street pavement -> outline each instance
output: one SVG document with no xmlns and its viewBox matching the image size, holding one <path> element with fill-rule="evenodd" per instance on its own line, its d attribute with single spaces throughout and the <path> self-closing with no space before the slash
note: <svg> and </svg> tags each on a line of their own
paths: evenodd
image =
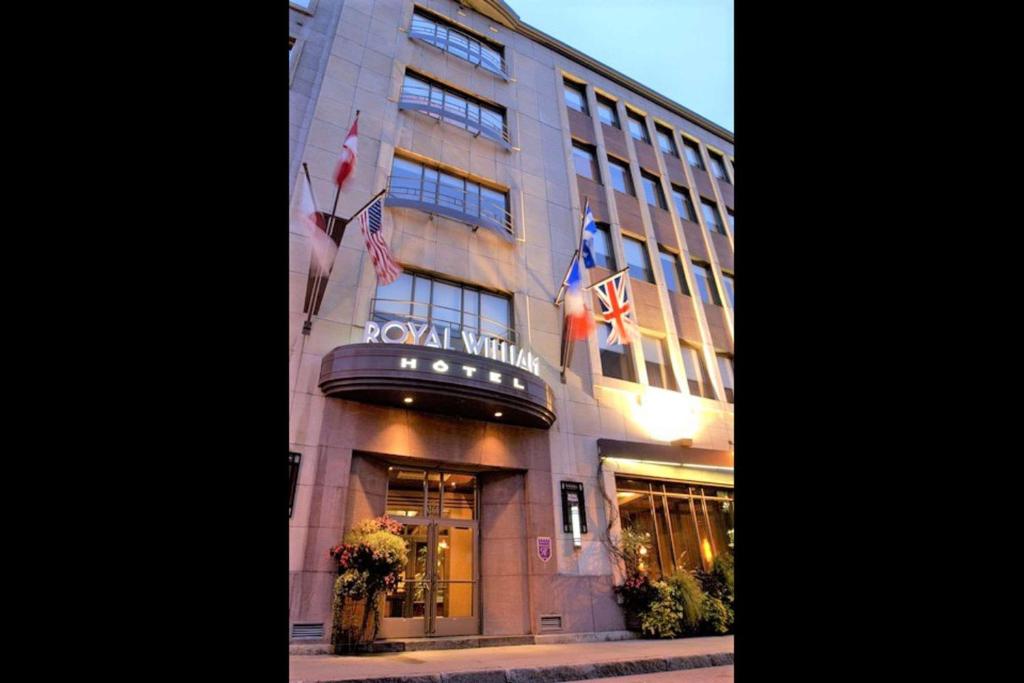
<svg viewBox="0 0 1024 683">
<path fill-rule="evenodd" d="M 665 640 L 635 640 L 608 642 L 547 644 L 388 653 L 358 656 L 291 655 L 289 681 L 331 681 L 507 669 L 594 664 L 645 659 L 733 652 L 733 636 L 712 637 Z M 730 678 L 679 678 L 686 674 L 704 670 L 710 676 L 714 669 L 733 668 L 723 666 L 687 671 L 667 672 L 667 678 L 639 677 L 635 681 L 682 680 L 686 681 L 725 680 Z M 620 683 L 632 677 L 601 679 Z"/>
<path fill-rule="evenodd" d="M 734 681 L 734 666 L 730 665 L 657 673 L 584 680 L 576 683 L 726 683 Z"/>
</svg>

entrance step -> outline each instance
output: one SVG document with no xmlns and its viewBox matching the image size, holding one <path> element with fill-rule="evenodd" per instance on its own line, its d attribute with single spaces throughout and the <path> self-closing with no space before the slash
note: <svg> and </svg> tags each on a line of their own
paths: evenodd
<svg viewBox="0 0 1024 683">
<path fill-rule="evenodd" d="M 370 652 L 401 652 L 431 650 L 436 650 L 525 645 L 536 643 L 534 635 L 521 635 L 519 636 L 466 636 L 409 638 L 376 640 L 370 647 Z"/>
<path fill-rule="evenodd" d="M 377 653 L 384 653 L 489 647 L 517 646 L 521 645 L 602 642 L 630 640 L 638 639 L 639 635 L 634 632 L 622 630 L 598 632 L 538 634 L 494 636 L 467 636 L 404 638 L 378 640 L 369 646 L 368 652 Z M 315 655 L 334 654 L 329 643 L 304 644 L 291 643 L 288 654 L 297 655 Z"/>
</svg>

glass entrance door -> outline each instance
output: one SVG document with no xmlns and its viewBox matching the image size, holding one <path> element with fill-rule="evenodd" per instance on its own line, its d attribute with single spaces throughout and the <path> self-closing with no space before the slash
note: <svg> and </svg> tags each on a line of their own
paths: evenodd
<svg viewBox="0 0 1024 683">
<path fill-rule="evenodd" d="M 476 478 L 472 475 L 392 467 L 389 471 L 387 513 L 404 522 L 403 535 L 407 543 L 406 561 L 398 584 L 386 597 L 380 632 L 381 638 L 465 635 L 479 634 L 478 537 Z"/>
</svg>

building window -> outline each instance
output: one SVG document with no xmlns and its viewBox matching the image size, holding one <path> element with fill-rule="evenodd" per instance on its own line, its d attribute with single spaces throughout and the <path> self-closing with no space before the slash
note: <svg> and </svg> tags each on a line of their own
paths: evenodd
<svg viewBox="0 0 1024 683">
<path fill-rule="evenodd" d="M 596 95 L 599 119 L 604 125 L 616 128 L 621 128 L 617 113 L 616 103 L 600 95 Z"/>
<path fill-rule="evenodd" d="M 469 35 L 434 16 L 428 16 L 417 7 L 413 15 L 409 33 L 410 37 L 430 44 L 499 76 L 507 78 L 502 46 Z"/>
<path fill-rule="evenodd" d="M 589 115 L 585 93 L 585 86 L 566 80 L 564 82 L 564 93 L 565 101 L 568 107 L 584 114 Z"/>
<path fill-rule="evenodd" d="M 721 486 L 694 485 L 683 482 L 650 480 L 627 476 L 616 476 L 616 498 L 622 528 L 648 537 L 649 541 L 644 547 L 646 551 L 638 569 L 653 580 L 680 571 L 711 570 L 715 556 L 732 553 L 731 537 L 734 526 L 735 495 L 732 489 Z"/>
<path fill-rule="evenodd" d="M 701 200 L 702 212 L 709 231 L 720 234 L 726 234 L 722 224 L 720 215 L 716 204 L 702 198 Z"/>
<path fill-rule="evenodd" d="M 703 358 L 703 354 L 695 347 L 680 341 L 680 348 L 690 395 L 711 399 L 715 398 L 712 386 Z"/>
<path fill-rule="evenodd" d="M 631 136 L 635 139 L 650 144 L 650 140 L 644 118 L 640 115 L 634 112 L 627 110 L 628 124 Z"/>
<path fill-rule="evenodd" d="M 672 191 L 673 199 L 678 212 L 681 219 L 696 223 L 696 218 L 688 190 L 672 185 Z"/>
<path fill-rule="evenodd" d="M 425 470 L 401 466 L 389 466 L 388 471 L 388 481 L 386 497 L 386 514 L 393 517 L 439 517 L 464 520 L 477 519 L 476 497 L 477 485 L 476 475 L 432 470 Z"/>
<path fill-rule="evenodd" d="M 731 234 L 735 236 L 734 214 L 732 210 L 727 208 L 726 212 Z"/>
<path fill-rule="evenodd" d="M 595 223 L 596 229 L 594 237 L 594 260 L 596 265 L 616 272 L 617 268 L 611 242 L 610 229 L 607 224 L 599 223 Z"/>
<path fill-rule="evenodd" d="M 436 119 L 441 117 L 447 123 L 464 129 L 475 135 L 480 134 L 493 140 L 509 143 L 509 137 L 506 122 L 506 111 L 502 108 L 489 105 L 469 95 L 451 89 L 422 76 L 406 73 L 399 102 L 399 108 L 408 108 L 423 112 Z"/>
<path fill-rule="evenodd" d="M 683 273 L 681 261 L 677 255 L 659 247 L 659 254 L 668 291 L 684 294 L 690 296 Z"/>
<path fill-rule="evenodd" d="M 611 325 L 607 323 L 598 323 L 597 327 L 602 373 L 605 377 L 612 377 L 631 382 L 637 382 L 632 356 L 629 351 L 629 346 L 619 344 L 609 345 L 607 340 L 611 330 Z"/>
<path fill-rule="evenodd" d="M 289 0 L 290 8 L 312 16 L 315 12 L 317 0 Z"/>
<path fill-rule="evenodd" d="M 702 161 L 699 147 L 697 143 L 684 138 L 684 152 L 689 165 L 700 170 L 706 170 Z"/>
<path fill-rule="evenodd" d="M 289 36 L 289 87 L 293 83 L 302 50 L 303 42 L 294 37 Z"/>
<path fill-rule="evenodd" d="M 298 476 L 301 454 L 294 452 L 289 452 L 288 456 L 289 468 L 289 498 L 288 509 L 289 519 L 292 515 L 294 506 L 295 495 L 297 487 Z"/>
<path fill-rule="evenodd" d="M 408 159 L 396 156 L 393 161 L 392 172 L 389 182 L 388 196 L 391 204 L 397 206 L 407 206 L 433 212 L 473 225 L 483 225 L 508 232 L 512 231 L 511 217 L 508 208 L 508 197 L 507 192 L 478 184 L 463 177 L 453 175 Z"/>
<path fill-rule="evenodd" d="M 725 400 L 730 403 L 734 403 L 734 379 L 733 362 L 732 357 L 726 354 L 717 354 L 717 361 L 725 395 Z"/>
<path fill-rule="evenodd" d="M 647 202 L 652 206 L 667 210 L 667 206 L 660 181 L 658 177 L 641 172 L 641 177 Z"/>
<path fill-rule="evenodd" d="M 617 161 L 609 157 L 608 162 L 612 185 L 614 189 L 622 193 L 635 196 L 635 192 L 631 180 L 628 166 L 625 163 Z"/>
<path fill-rule="evenodd" d="M 674 142 L 674 137 L 672 131 L 656 124 L 656 132 L 660 149 L 664 153 L 678 158 L 678 152 Z"/>
<path fill-rule="evenodd" d="M 709 264 L 693 260 L 694 280 L 702 301 L 707 304 L 722 305 L 714 281 L 711 269 Z"/>
<path fill-rule="evenodd" d="M 645 242 L 629 237 L 623 236 L 624 253 L 626 258 L 630 277 L 636 279 L 652 283 L 654 282 L 653 274 L 647 251 Z"/>
<path fill-rule="evenodd" d="M 642 347 L 649 385 L 674 391 L 679 391 L 670 363 L 666 340 L 642 335 Z"/>
<path fill-rule="evenodd" d="M 722 275 L 723 286 L 726 293 L 730 308 L 734 308 L 734 279 L 732 275 L 723 272 Z"/>
<path fill-rule="evenodd" d="M 712 173 L 717 179 L 725 183 L 730 184 L 725 168 L 723 158 L 719 155 L 713 152 L 709 152 L 709 157 Z"/>
<path fill-rule="evenodd" d="M 391 284 L 377 287 L 375 296 L 371 303 L 370 319 L 380 325 L 393 320 L 426 323 L 437 326 L 439 335 L 443 334 L 443 328 L 450 328 L 450 347 L 465 351 L 462 336 L 463 330 L 504 340 L 512 343 L 516 342 L 512 319 L 512 298 L 506 295 L 418 273 L 406 271 Z"/>
<path fill-rule="evenodd" d="M 600 184 L 600 176 L 595 154 L 594 148 L 584 144 L 573 141 L 572 146 L 574 167 L 577 175 L 593 180 Z"/>
</svg>

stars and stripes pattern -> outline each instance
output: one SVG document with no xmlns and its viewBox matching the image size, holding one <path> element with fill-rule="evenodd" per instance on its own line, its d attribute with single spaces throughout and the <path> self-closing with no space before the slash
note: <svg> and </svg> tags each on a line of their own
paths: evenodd
<svg viewBox="0 0 1024 683">
<path fill-rule="evenodd" d="M 402 272 L 400 267 L 393 258 L 382 234 L 382 215 L 383 193 L 374 200 L 358 215 L 358 219 L 368 252 L 371 257 L 379 285 L 388 285 L 398 278 Z"/>
<path fill-rule="evenodd" d="M 628 344 L 639 338 L 639 332 L 631 299 L 627 269 L 616 274 L 593 286 L 598 296 L 605 322 L 610 323 L 612 328 L 607 340 L 607 344 Z"/>
</svg>

